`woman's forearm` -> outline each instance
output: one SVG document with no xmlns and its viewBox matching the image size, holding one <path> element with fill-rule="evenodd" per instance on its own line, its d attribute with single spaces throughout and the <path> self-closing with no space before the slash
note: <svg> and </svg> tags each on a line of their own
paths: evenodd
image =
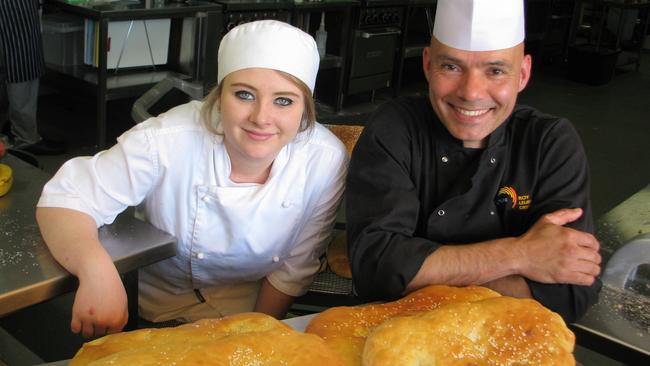
<svg viewBox="0 0 650 366">
<path fill-rule="evenodd" d="M 85 273 L 112 265 L 112 260 L 99 241 L 97 229 L 93 218 L 86 214 L 79 211 L 63 208 L 38 207 L 36 211 L 36 218 L 43 238 L 51 253 L 60 264 L 70 272 L 78 277 Z"/>
<path fill-rule="evenodd" d="M 264 278 L 260 289 L 254 311 L 264 313 L 272 316 L 278 319 L 283 319 L 295 299 L 293 296 L 287 295 L 272 286 L 268 279 Z"/>
</svg>

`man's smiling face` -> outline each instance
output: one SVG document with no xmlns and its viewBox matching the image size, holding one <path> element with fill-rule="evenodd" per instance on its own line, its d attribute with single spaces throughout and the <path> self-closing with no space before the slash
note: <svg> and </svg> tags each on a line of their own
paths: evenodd
<svg viewBox="0 0 650 366">
<path fill-rule="evenodd" d="M 456 138 L 463 141 L 464 146 L 479 148 L 484 147 L 488 136 L 508 118 L 514 108 L 518 94 L 526 85 L 530 77 L 531 59 L 529 55 L 524 55 L 523 43 L 511 48 L 493 51 L 465 51 L 446 46 L 433 38 L 429 47 L 423 51 L 423 68 L 429 84 L 429 97 L 433 108 L 450 133 Z"/>
</svg>

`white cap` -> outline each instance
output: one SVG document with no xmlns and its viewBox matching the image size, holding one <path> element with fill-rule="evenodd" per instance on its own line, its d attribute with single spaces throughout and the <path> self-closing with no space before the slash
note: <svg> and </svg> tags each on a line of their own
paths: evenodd
<svg viewBox="0 0 650 366">
<path fill-rule="evenodd" d="M 433 36 L 442 43 L 453 48 L 470 51 L 488 51 L 511 48 L 524 41 L 525 33 L 524 8 L 524 0 L 438 0 L 434 26 Z"/>
<path fill-rule="evenodd" d="M 218 83 L 222 81 L 224 77 L 232 72 L 248 68 L 267 68 L 281 71 L 291 74 L 305 83 L 313 93 L 320 60 L 316 44 L 312 36 L 295 27 L 283 22 L 272 20 L 263 20 L 246 23 L 238 26 L 229 31 L 221 41 L 218 53 Z"/>
</svg>

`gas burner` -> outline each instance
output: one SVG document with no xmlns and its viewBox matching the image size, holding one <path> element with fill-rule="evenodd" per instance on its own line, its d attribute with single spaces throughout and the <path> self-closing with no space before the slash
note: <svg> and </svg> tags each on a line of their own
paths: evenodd
<svg viewBox="0 0 650 366">
<path fill-rule="evenodd" d="M 217 3 L 221 4 L 225 12 L 240 11 L 252 11 L 259 10 L 282 9 L 290 9 L 293 5 L 293 1 L 289 0 L 213 0 Z"/>
<path fill-rule="evenodd" d="M 361 8 L 359 18 L 359 28 L 387 27 L 388 26 L 401 27 L 403 15 L 403 8 L 399 7 L 373 7 L 369 8 Z"/>
<path fill-rule="evenodd" d="M 362 0 L 361 2 L 361 6 L 364 7 L 368 7 L 389 6 L 394 6 L 407 5 L 408 1 L 392 0 Z"/>
</svg>

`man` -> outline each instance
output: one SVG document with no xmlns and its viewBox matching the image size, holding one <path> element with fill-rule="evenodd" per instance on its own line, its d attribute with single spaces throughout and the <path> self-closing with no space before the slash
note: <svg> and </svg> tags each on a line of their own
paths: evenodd
<svg viewBox="0 0 650 366">
<path fill-rule="evenodd" d="M 37 109 L 39 81 L 45 70 L 40 21 L 38 10 L 39 4 L 37 0 L 2 0 L 0 4 L 0 109 L 6 102 L 9 112 L 0 116 L 0 139 L 3 139 L 2 132 L 6 132 L 8 136 L 4 138 L 9 140 L 9 136 L 13 137 L 13 147 L 36 154 L 58 154 L 63 152 L 63 146 L 54 142 L 43 140 L 39 134 L 37 126 Z"/>
<path fill-rule="evenodd" d="M 570 322 L 579 318 L 596 299 L 601 286 L 599 245 L 594 236 L 589 195 L 588 166 L 580 139 L 568 121 L 543 114 L 529 107 L 515 105 L 517 94 L 527 85 L 531 70 L 531 56 L 523 54 L 524 20 L 523 0 L 438 0 L 432 43 L 423 51 L 423 67 L 429 86 L 429 98 L 401 98 L 380 108 L 367 125 L 353 153 L 347 181 L 347 208 L 351 267 L 357 293 L 369 300 L 395 298 L 430 284 L 483 285 L 510 296 L 534 298 Z"/>
</svg>

